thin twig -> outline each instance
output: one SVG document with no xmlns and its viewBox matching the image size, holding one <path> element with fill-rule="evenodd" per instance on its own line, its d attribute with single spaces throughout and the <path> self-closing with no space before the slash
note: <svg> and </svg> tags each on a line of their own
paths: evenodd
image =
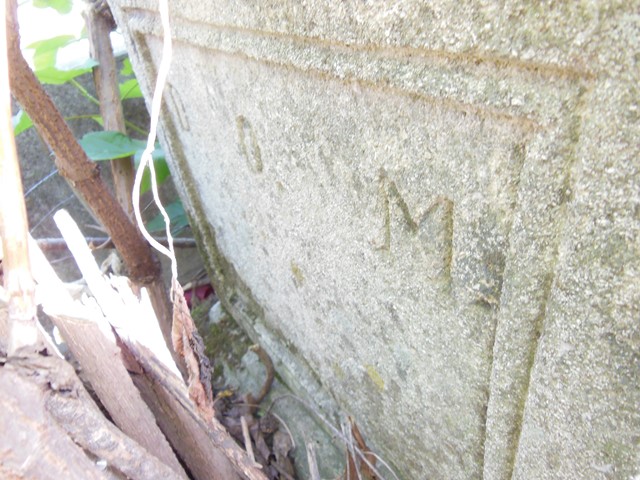
<svg viewBox="0 0 640 480">
<path fill-rule="evenodd" d="M 263 348 L 256 344 L 252 346 L 248 349 L 257 354 L 264 366 L 266 371 L 266 377 L 259 393 L 254 397 L 250 392 L 246 397 L 247 403 L 260 404 L 264 399 L 270 390 L 275 376 L 275 372 L 272 360 Z"/>
<path fill-rule="evenodd" d="M 38 245 L 42 250 L 49 251 L 68 250 L 67 244 L 63 238 L 41 238 L 37 240 Z M 93 250 L 108 248 L 115 248 L 110 238 L 108 237 L 85 237 L 86 243 L 96 245 Z M 192 248 L 196 247 L 195 239 L 189 238 L 176 238 L 173 245 L 177 248 Z M 156 237 L 157 241 L 164 245 L 166 245 L 168 241 L 166 237 Z"/>
<path fill-rule="evenodd" d="M 98 64 L 93 69 L 94 83 L 97 97 L 100 102 L 100 111 L 103 121 L 103 128 L 107 131 L 116 131 L 126 135 L 126 131 L 122 103 L 119 90 L 117 66 L 110 40 L 110 34 L 114 26 L 113 21 L 98 5 L 92 4 L 83 13 L 88 34 L 91 56 Z M 118 202 L 127 213 L 129 217 L 133 218 L 132 194 L 135 172 L 132 155 L 110 160 L 113 182 L 114 193 Z"/>
<path fill-rule="evenodd" d="M 355 470 L 358 480 L 362 480 L 360 469 L 356 462 L 356 449 L 359 449 L 355 444 L 352 432 L 351 425 L 346 422 L 341 422 L 341 428 L 343 436 L 346 440 L 345 444 L 347 451 L 347 466 L 346 470 L 347 474 L 347 480 L 356 480 L 351 478 L 351 464 L 353 464 L 353 470 Z"/>
<path fill-rule="evenodd" d="M 314 446 L 313 441 L 306 441 L 306 450 L 309 470 L 310 476 L 310 480 L 320 480 L 320 478 L 315 450 Z"/>
<path fill-rule="evenodd" d="M 347 437 L 322 415 L 315 407 L 296 395 L 290 394 L 284 394 L 274 399 L 267 410 L 269 412 L 271 411 L 276 402 L 289 398 L 296 400 L 303 405 L 319 419 L 331 432 L 334 436 L 338 438 L 346 445 L 348 445 L 348 441 Z M 379 471 L 366 457 L 365 453 L 361 451 L 358 447 L 354 447 L 354 452 L 371 470 L 380 480 L 384 480 L 384 476 Z M 400 480 L 395 472 L 388 463 L 383 460 L 377 455 L 372 452 L 366 452 L 367 454 L 374 455 L 380 462 L 392 475 L 395 480 Z"/>
<path fill-rule="evenodd" d="M 240 419 L 245 446 L 249 459 L 254 463 L 256 462 L 253 450 L 252 442 L 246 418 L 243 414 Z"/>
</svg>

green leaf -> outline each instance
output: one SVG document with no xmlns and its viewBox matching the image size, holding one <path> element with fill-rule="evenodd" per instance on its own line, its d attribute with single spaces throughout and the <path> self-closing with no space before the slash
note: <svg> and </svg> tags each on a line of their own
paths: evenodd
<svg viewBox="0 0 640 480">
<path fill-rule="evenodd" d="M 92 132 L 87 134 L 80 140 L 80 144 L 83 148 L 91 160 L 96 161 L 109 160 L 134 155 L 137 151 L 146 147 L 146 142 L 139 140 L 132 139 L 125 135 L 118 132 L 103 131 L 101 132 Z"/>
<path fill-rule="evenodd" d="M 73 0 L 33 0 L 33 6 L 38 8 L 42 8 L 51 7 L 57 11 L 61 14 L 65 14 L 69 13 L 72 9 L 73 4 Z"/>
<path fill-rule="evenodd" d="M 100 125 L 100 126 L 104 128 L 104 121 L 101 115 L 92 115 L 91 118 L 93 120 Z"/>
<path fill-rule="evenodd" d="M 160 185 L 170 176 L 170 171 L 166 162 L 165 154 L 159 144 L 155 144 L 156 149 L 152 153 L 152 160 L 153 160 L 157 184 Z M 147 167 L 144 172 L 141 182 L 140 193 L 142 194 L 151 189 L 151 180 L 150 171 Z M 135 153 L 134 160 L 137 169 L 140 162 L 144 148 Z"/>
<path fill-rule="evenodd" d="M 36 70 L 35 74 L 39 81 L 44 84 L 59 85 L 63 84 L 77 77 L 85 74 L 91 72 L 91 68 L 85 68 L 66 70 L 60 70 L 54 67 L 50 67 L 44 69 Z M 92 60 L 86 64 L 93 62 L 93 66 L 98 64 Z"/>
<path fill-rule="evenodd" d="M 188 219 L 181 202 L 178 200 L 166 206 L 165 207 L 170 221 L 172 233 L 178 231 L 188 226 Z M 165 229 L 165 223 L 162 215 L 158 214 L 146 224 L 147 230 L 152 233 L 164 231 Z"/>
<path fill-rule="evenodd" d="M 24 131 L 32 127 L 33 124 L 29 116 L 21 109 L 17 114 L 12 117 L 12 121 L 14 129 L 14 135 L 17 136 Z"/>
<path fill-rule="evenodd" d="M 134 78 L 119 84 L 120 98 L 122 100 L 134 98 L 141 98 L 142 96 L 139 84 L 137 79 Z"/>
<path fill-rule="evenodd" d="M 55 68 L 57 53 L 59 49 L 64 47 L 77 40 L 73 35 L 62 35 L 32 43 L 27 48 L 34 50 L 34 57 L 33 57 L 35 69 L 36 71 L 49 68 Z"/>
<path fill-rule="evenodd" d="M 120 72 L 121 76 L 129 76 L 134 74 L 132 66 L 129 57 L 125 57 L 123 61 L 123 66 Z"/>
<path fill-rule="evenodd" d="M 99 65 L 96 61 L 90 58 L 86 58 L 66 69 L 60 69 L 56 67 L 56 61 L 57 55 L 60 49 L 76 41 L 76 37 L 69 35 L 63 35 L 32 43 L 27 47 L 34 50 L 33 61 L 34 59 L 35 74 L 41 83 L 58 85 L 63 84 L 76 77 L 89 72 L 92 67 Z"/>
</svg>

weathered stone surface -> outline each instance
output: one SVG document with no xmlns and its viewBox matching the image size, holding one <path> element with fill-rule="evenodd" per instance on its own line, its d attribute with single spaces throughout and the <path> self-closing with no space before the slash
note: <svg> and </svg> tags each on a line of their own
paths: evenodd
<svg viewBox="0 0 640 480">
<path fill-rule="evenodd" d="M 319 472 L 322 479 L 337 479 L 344 471 L 344 450 L 343 445 L 327 433 L 326 418 L 318 416 L 318 412 L 313 410 L 313 405 L 301 403 L 292 392 L 276 378 L 262 404 L 265 410 L 276 414 L 279 418 L 286 419 L 286 427 L 279 427 L 291 433 L 295 444 L 295 467 L 300 479 L 312 478 L 307 465 L 306 445 L 310 444 L 314 445 L 316 455 L 319 460 Z M 263 386 L 265 379 L 265 368 L 257 354 L 248 349 L 249 345 L 242 341 L 246 338 L 246 334 L 221 307 L 218 301 L 208 313 L 208 326 L 200 329 L 209 332 L 204 338 L 208 354 L 213 343 L 219 343 L 211 359 L 216 368 L 222 370 L 221 375 L 224 386 L 242 394 L 250 393 L 256 397 Z"/>
<path fill-rule="evenodd" d="M 171 1 L 175 56 L 166 97 L 163 137 L 226 308 L 273 356 L 285 381 L 329 410 L 342 409 L 353 414 L 367 437 L 403 478 L 455 479 L 634 478 L 640 474 L 640 196 L 638 100 L 639 2 L 482 3 L 434 2 L 239 2 Z M 115 12 L 148 95 L 152 91 L 161 49 L 161 27 L 151 0 L 114 0 Z"/>
</svg>

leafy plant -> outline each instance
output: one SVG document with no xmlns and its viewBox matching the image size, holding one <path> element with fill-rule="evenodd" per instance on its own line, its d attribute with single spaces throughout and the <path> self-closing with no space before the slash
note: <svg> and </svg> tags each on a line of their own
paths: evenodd
<svg viewBox="0 0 640 480">
<path fill-rule="evenodd" d="M 104 131 L 86 133 L 79 142 L 91 160 L 96 161 L 102 161 L 133 156 L 137 167 L 139 164 L 141 156 L 146 146 L 146 141 L 133 139 L 119 132 Z M 164 153 L 159 143 L 156 143 L 152 156 L 156 178 L 158 185 L 162 184 L 170 175 L 170 171 L 168 167 Z M 141 187 L 141 193 L 144 193 L 151 188 L 151 182 L 149 170 L 146 170 L 143 176 Z"/>
<path fill-rule="evenodd" d="M 42 8 L 50 7 L 54 9 L 61 14 L 68 14 L 72 10 L 73 4 L 73 0 L 33 0 L 33 4 L 35 7 Z"/>
<path fill-rule="evenodd" d="M 99 101 L 77 81 L 77 77 L 89 73 L 98 62 L 90 58 L 82 58 L 72 64 L 62 66 L 58 65 L 58 57 L 61 50 L 83 40 L 83 36 L 61 35 L 31 43 L 27 48 L 33 50 L 33 65 L 34 73 L 41 83 L 52 85 L 68 84 L 77 88 L 88 101 L 99 106 Z M 135 139 L 118 132 L 100 131 L 86 134 L 79 142 L 89 158 L 94 161 L 102 161 L 133 156 L 137 167 L 142 153 L 146 147 L 146 141 Z M 125 57 L 120 74 L 124 77 L 128 77 L 119 84 L 120 101 L 142 97 L 142 93 L 129 59 Z M 166 181 L 170 174 L 164 153 L 158 143 L 152 155 L 158 186 Z M 40 8 L 51 7 L 61 14 L 68 14 L 72 9 L 74 0 L 33 0 L 33 5 Z M 179 201 L 173 203 L 167 208 L 174 231 L 187 225 L 185 213 Z M 30 117 L 21 109 L 13 118 L 14 134 L 19 135 L 33 126 Z M 88 114 L 72 117 L 67 117 L 66 120 L 88 118 L 103 126 L 101 114 Z M 142 180 L 140 193 L 146 193 L 151 187 L 150 171 L 146 170 Z M 142 128 L 125 119 L 125 123 L 129 129 L 146 138 L 147 132 Z M 149 222 L 155 232 L 158 224 L 163 228 L 164 222 L 161 216 Z"/>
<path fill-rule="evenodd" d="M 42 84 L 49 84 L 58 85 L 70 82 L 77 77 L 90 72 L 92 67 L 96 66 L 97 62 L 91 58 L 83 59 L 76 65 L 71 68 L 61 69 L 56 66 L 57 57 L 59 50 L 67 46 L 80 40 L 72 35 L 62 35 L 30 44 L 27 48 L 35 50 L 33 58 L 35 67 L 34 72 Z"/>
<path fill-rule="evenodd" d="M 188 226 L 188 219 L 180 200 L 177 200 L 164 207 L 170 219 L 173 233 L 177 232 Z M 165 226 L 164 217 L 160 214 L 158 214 L 146 224 L 147 229 L 152 233 L 161 232 L 165 232 Z"/>
<path fill-rule="evenodd" d="M 95 105 L 99 105 L 99 100 L 92 95 L 75 79 L 80 76 L 89 73 L 93 67 L 97 66 L 97 62 L 90 58 L 81 59 L 74 64 L 61 67 L 56 63 L 60 50 L 82 40 L 82 37 L 76 37 L 72 35 L 62 35 L 35 42 L 26 47 L 33 50 L 34 72 L 37 78 L 44 84 L 57 85 L 68 84 L 72 85 L 80 91 L 85 98 Z M 141 98 L 142 94 L 137 79 L 133 77 L 119 84 L 119 88 L 121 100 L 137 98 Z M 14 134 L 18 135 L 32 126 L 31 121 L 21 109 L 14 117 Z M 147 134 L 146 130 L 129 121 L 125 121 L 128 128 L 143 136 Z M 133 70 L 127 57 L 121 72 L 124 76 L 133 76 Z M 90 118 L 102 126 L 102 119 L 99 115 L 85 115 L 66 119 Z"/>
</svg>

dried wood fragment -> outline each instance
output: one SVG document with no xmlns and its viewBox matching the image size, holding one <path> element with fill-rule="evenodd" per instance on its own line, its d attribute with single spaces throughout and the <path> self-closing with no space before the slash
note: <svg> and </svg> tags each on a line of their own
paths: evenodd
<svg viewBox="0 0 640 480">
<path fill-rule="evenodd" d="M 60 331 L 69 349 L 81 366 L 84 374 L 116 425 L 125 433 L 174 470 L 180 478 L 187 477 L 166 439 L 156 424 L 155 419 L 134 385 L 124 364 L 121 353 L 109 324 L 100 310 L 86 308 L 73 300 L 42 253 L 32 239 L 31 254 L 34 271 L 43 303 L 43 308 Z M 91 257 L 94 267 L 96 261 Z M 78 230 L 75 235 L 81 235 Z"/>
<path fill-rule="evenodd" d="M 247 417 L 243 415 L 241 418 L 242 433 L 243 433 L 245 448 L 250 461 L 255 462 L 255 458 L 253 450 L 253 447 L 250 434 L 249 429 L 246 418 Z"/>
<path fill-rule="evenodd" d="M 306 441 L 306 450 L 309 469 L 310 476 L 310 480 L 320 480 L 320 477 L 315 449 L 313 441 Z"/>
<path fill-rule="evenodd" d="M 135 296 L 125 288 L 125 279 L 111 279 L 111 283 L 117 287 L 116 292 L 100 272 L 78 229 L 66 212 L 60 211 L 54 216 L 91 290 L 122 343 L 120 348 L 126 351 L 130 371 L 140 372 L 131 376 L 147 404 L 153 412 L 160 428 L 196 479 L 218 478 L 222 480 L 232 480 L 243 477 L 258 480 L 266 479 L 259 468 L 233 440 L 222 426 L 213 417 L 213 409 L 206 401 L 206 397 L 195 397 L 205 402 L 200 405 L 195 404 L 193 395 L 194 389 L 204 393 L 207 384 L 210 389 L 210 380 L 200 378 L 204 369 L 199 356 L 205 354 L 195 346 L 198 336 L 183 298 L 179 312 L 178 320 L 183 344 L 178 352 L 188 354 L 193 373 L 190 377 L 190 387 L 186 387 L 167 352 L 163 353 L 164 344 L 154 322 L 142 323 L 145 317 L 152 314 L 151 310 L 143 312 L 135 302 Z M 137 322 L 123 321 L 128 313 L 136 318 Z"/>
<path fill-rule="evenodd" d="M 251 461 L 244 450 L 234 441 L 224 427 L 214 418 L 203 418 L 200 410 L 189 397 L 189 393 L 183 382 L 170 372 L 152 355 L 142 346 L 127 343 L 145 375 L 134 376 L 134 380 L 152 409 L 163 414 L 156 416 L 163 431 L 181 457 L 189 467 L 196 480 L 215 479 L 228 479 L 245 478 L 251 480 L 267 480 L 266 476 L 261 470 L 261 466 Z"/>
<path fill-rule="evenodd" d="M 42 479 L 97 480 L 127 477 L 139 480 L 153 480 L 158 479 L 177 480 L 181 477 L 134 441 L 121 432 L 103 416 L 86 391 L 69 364 L 59 358 L 34 355 L 26 358 L 15 358 L 0 364 L 0 420 L 0 449 L 3 453 L 0 471 L 1 478 L 35 478 Z M 95 459 L 104 461 L 99 465 Z"/>
<path fill-rule="evenodd" d="M 114 339 L 108 339 L 95 321 L 90 318 L 78 318 L 59 314 L 51 316 L 53 323 L 58 327 L 70 350 L 81 366 L 84 376 L 90 383 L 96 394 L 114 422 L 123 432 L 136 441 L 158 459 L 173 469 L 176 478 L 187 479 L 186 475 L 165 437 L 159 428 L 154 417 L 132 381 L 121 357 L 121 352 Z M 82 433 L 79 429 L 78 434 Z"/>
</svg>

